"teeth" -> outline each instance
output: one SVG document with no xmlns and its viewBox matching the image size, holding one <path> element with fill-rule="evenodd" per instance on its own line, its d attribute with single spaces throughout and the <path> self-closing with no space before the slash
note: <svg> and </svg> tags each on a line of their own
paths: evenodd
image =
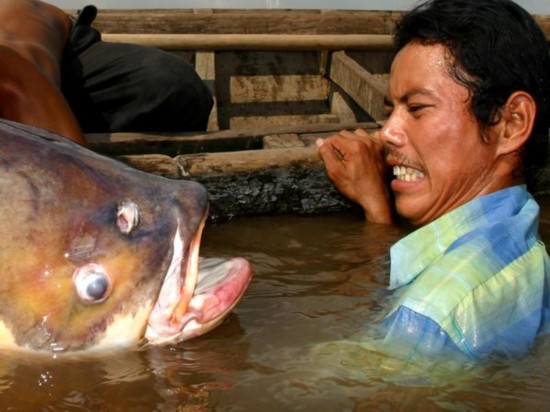
<svg viewBox="0 0 550 412">
<path fill-rule="evenodd" d="M 424 173 L 420 172 L 419 170 L 404 166 L 393 166 L 393 172 L 396 178 L 399 180 L 410 182 L 424 177 Z"/>
</svg>

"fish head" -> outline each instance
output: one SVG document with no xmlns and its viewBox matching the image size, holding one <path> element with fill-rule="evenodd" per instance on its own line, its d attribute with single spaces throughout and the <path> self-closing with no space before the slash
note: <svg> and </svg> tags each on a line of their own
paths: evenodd
<svg viewBox="0 0 550 412">
<path fill-rule="evenodd" d="M 200 242 L 208 210 L 208 195 L 199 183 L 167 179 L 138 171 L 112 159 L 98 155 L 65 139 L 34 129 L 0 122 L 0 197 L 0 230 L 5 234 L 0 241 L 0 276 L 4 277 L 0 291 L 3 302 L 0 308 L 0 346 L 58 353 L 81 351 L 100 351 L 148 343 L 152 344 L 175 343 L 205 333 L 220 323 L 242 297 L 251 277 L 251 265 L 242 258 L 203 261 L 199 257 Z"/>
</svg>

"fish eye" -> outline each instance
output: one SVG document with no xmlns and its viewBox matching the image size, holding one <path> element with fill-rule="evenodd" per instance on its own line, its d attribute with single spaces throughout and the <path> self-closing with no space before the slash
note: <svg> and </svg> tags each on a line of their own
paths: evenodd
<svg viewBox="0 0 550 412">
<path fill-rule="evenodd" d="M 123 234 L 129 234 L 139 223 L 139 207 L 135 203 L 131 202 L 123 202 L 119 207 L 117 213 L 117 218 L 116 222 L 119 229 Z"/>
<path fill-rule="evenodd" d="M 86 304 L 91 304 L 103 302 L 110 294 L 112 287 L 112 282 L 104 267 L 98 264 L 91 263 L 77 269 L 73 276 L 73 280 L 78 295 L 81 301 Z"/>
</svg>

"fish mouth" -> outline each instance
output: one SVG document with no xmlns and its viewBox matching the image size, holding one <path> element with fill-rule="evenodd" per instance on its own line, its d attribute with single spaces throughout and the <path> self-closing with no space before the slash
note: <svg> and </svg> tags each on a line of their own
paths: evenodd
<svg viewBox="0 0 550 412">
<path fill-rule="evenodd" d="M 186 252 L 178 225 L 173 242 L 173 256 L 158 297 L 149 318 L 145 335 L 147 343 L 155 345 L 160 344 L 177 343 L 203 334 L 218 326 L 240 300 L 249 284 L 252 277 L 252 269 L 250 264 L 247 260 L 238 257 L 225 259 L 213 258 L 200 258 L 199 253 L 201 238 L 205 223 L 204 217 Z"/>
</svg>

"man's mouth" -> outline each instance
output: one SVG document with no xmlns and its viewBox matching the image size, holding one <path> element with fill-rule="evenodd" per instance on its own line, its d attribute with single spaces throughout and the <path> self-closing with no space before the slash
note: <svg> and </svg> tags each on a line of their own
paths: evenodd
<svg viewBox="0 0 550 412">
<path fill-rule="evenodd" d="M 411 167 L 405 166 L 399 166 L 397 165 L 393 167 L 393 173 L 396 179 L 401 181 L 412 182 L 421 179 L 425 177 L 424 173 L 418 170 Z"/>
</svg>

